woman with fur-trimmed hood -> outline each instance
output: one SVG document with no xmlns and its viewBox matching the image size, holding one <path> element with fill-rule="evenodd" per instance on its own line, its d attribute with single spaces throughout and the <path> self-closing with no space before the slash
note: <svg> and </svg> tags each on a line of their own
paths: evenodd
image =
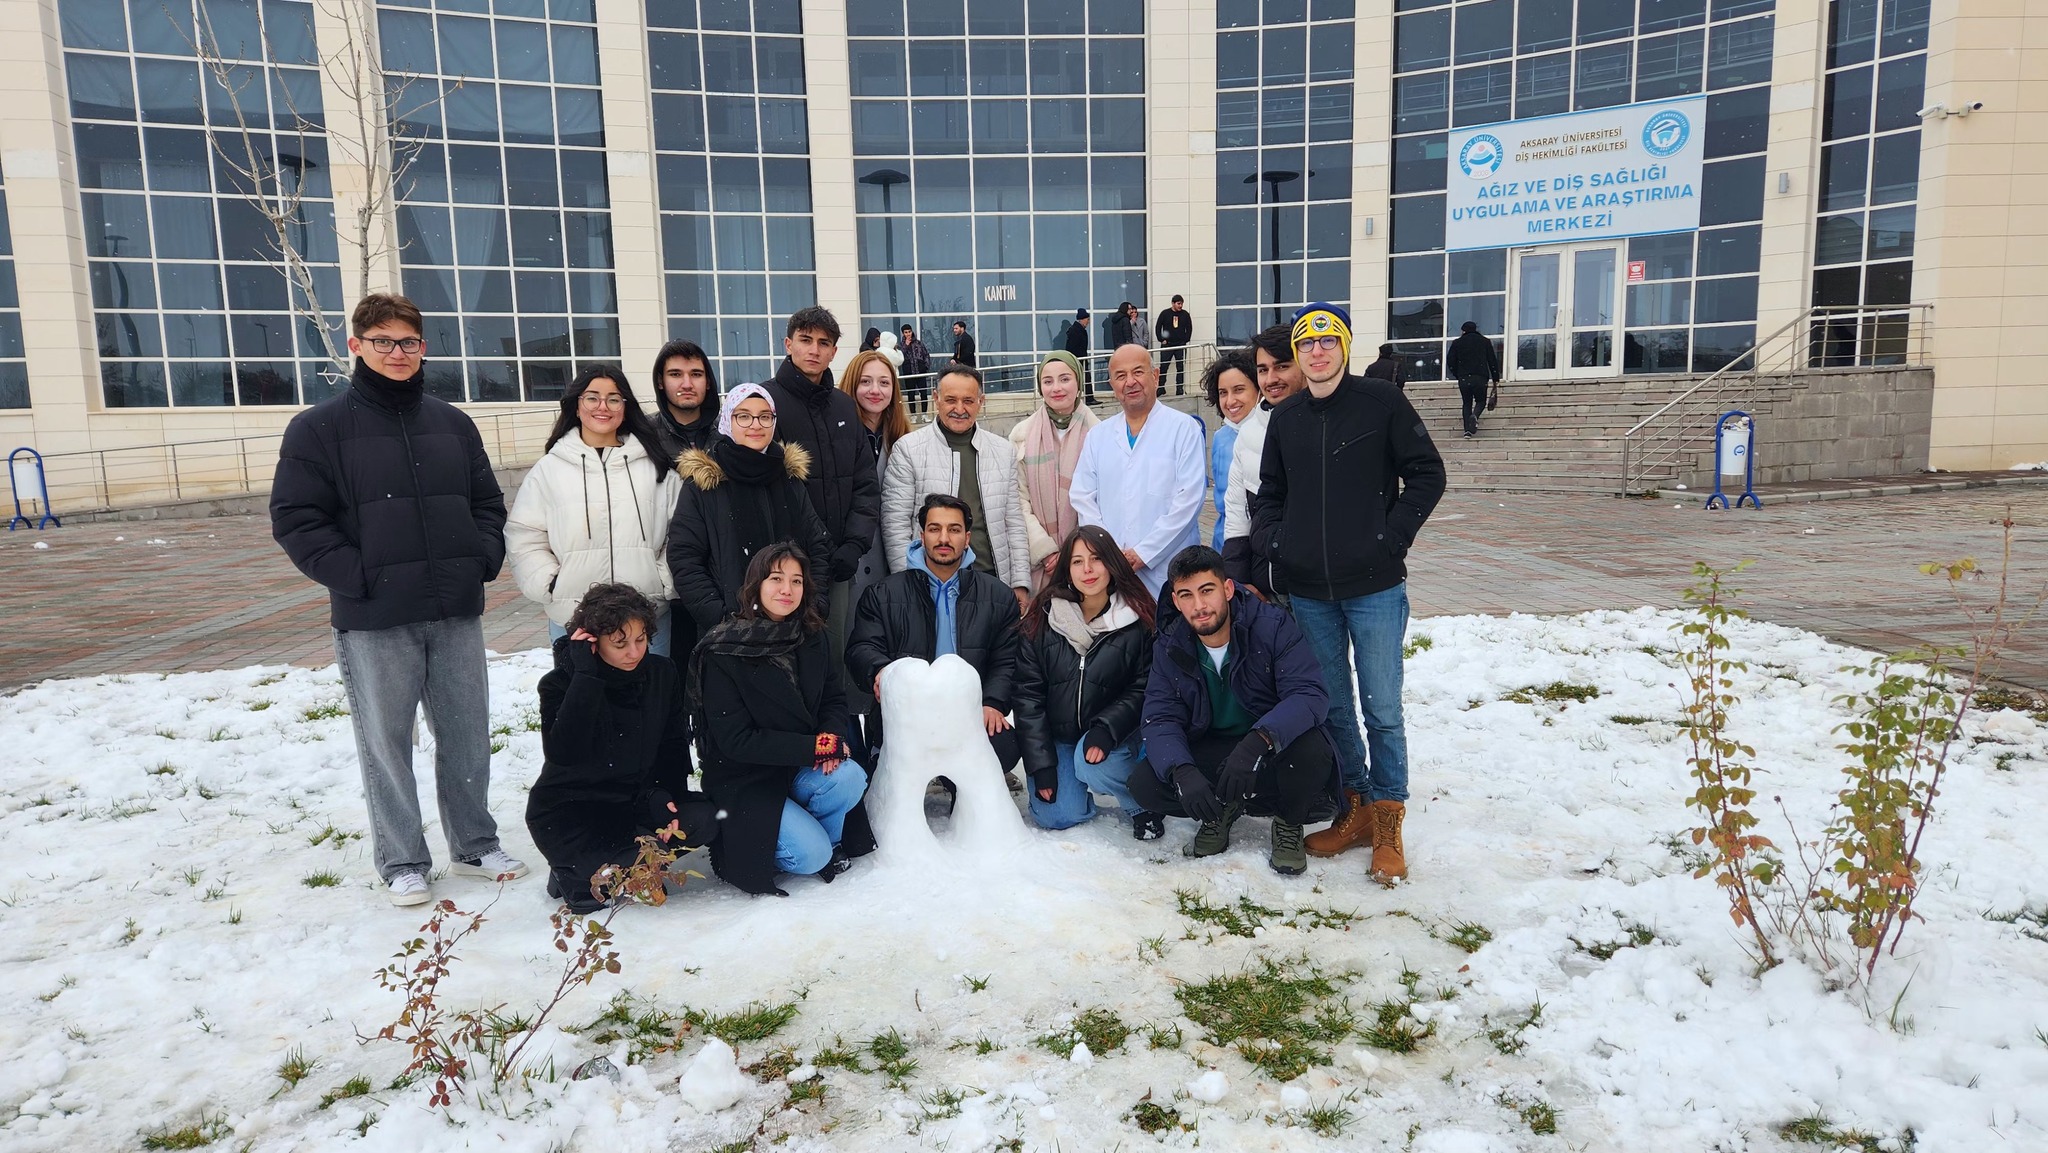
<svg viewBox="0 0 2048 1153">
<path fill-rule="evenodd" d="M 779 540 L 799 542 L 810 559 L 813 581 L 825 587 L 829 557 L 826 533 L 805 490 L 811 458 L 802 446 L 775 441 L 777 411 L 768 392 L 757 384 L 743 384 L 728 393 L 719 417 L 719 433 L 705 449 L 685 451 L 675 465 L 682 484 L 667 539 L 667 555 L 678 600 L 694 619 L 700 637 L 736 609 L 743 579 L 753 555 Z"/>
</svg>

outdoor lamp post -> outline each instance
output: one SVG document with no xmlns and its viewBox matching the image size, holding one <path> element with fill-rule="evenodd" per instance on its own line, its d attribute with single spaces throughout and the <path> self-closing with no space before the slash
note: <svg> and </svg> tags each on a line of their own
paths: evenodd
<svg viewBox="0 0 2048 1153">
<path fill-rule="evenodd" d="M 1282 275 L 1280 263 L 1280 189 L 1283 184 L 1303 178 L 1301 172 L 1283 169 L 1266 169 L 1245 178 L 1244 183 L 1263 182 L 1272 186 L 1267 200 L 1271 229 L 1271 251 L 1269 257 L 1272 275 L 1273 303 L 1276 309 L 1274 323 L 1279 323 L 1286 312 L 1281 298 L 1282 286 Z"/>
<path fill-rule="evenodd" d="M 885 232 L 885 264 L 888 275 L 889 310 L 892 317 L 900 317 L 893 245 L 893 221 L 891 199 L 891 189 L 896 185 L 908 183 L 911 179 L 908 173 L 890 168 L 874 170 L 858 179 L 860 183 L 878 186 L 881 190 Z"/>
</svg>

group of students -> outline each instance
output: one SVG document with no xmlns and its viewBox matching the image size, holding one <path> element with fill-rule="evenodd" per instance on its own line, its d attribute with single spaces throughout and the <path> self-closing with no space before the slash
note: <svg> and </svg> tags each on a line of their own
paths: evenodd
<svg viewBox="0 0 2048 1153">
<path fill-rule="evenodd" d="M 1101 419 L 1082 402 L 1082 367 L 1062 351 L 1040 364 L 1037 407 L 1005 437 L 980 427 L 981 379 L 970 364 L 939 369 L 931 423 L 912 430 L 897 364 L 881 350 L 862 352 L 834 379 L 839 327 L 825 309 L 802 309 L 786 325 L 784 362 L 771 380 L 721 391 L 702 348 L 672 341 L 655 358 L 658 404 L 647 412 L 618 368 L 586 369 L 566 391 L 545 451 L 507 511 L 473 427 L 455 408 L 420 394 L 419 314 L 404 297 L 374 296 L 356 309 L 350 346 L 360 356 L 353 388 L 297 417 L 285 439 L 272 506 L 275 535 L 301 569 L 330 588 L 341 669 L 353 706 L 379 869 L 398 904 L 428 900 L 428 855 L 397 717 L 424 702 L 436 740 L 441 806 L 458 872 L 505 878 L 526 870 L 499 848 L 483 799 L 489 760 L 459 748 L 472 726 L 435 688 L 473 658 L 481 682 L 481 587 L 506 559 L 523 594 L 547 608 L 555 666 L 540 682 L 544 768 L 528 799 L 528 827 L 549 865 L 549 894 L 588 909 L 607 870 L 630 863 L 641 835 L 710 847 L 717 874 L 750 893 L 780 893 L 780 873 L 833 878 L 875 844 L 860 802 L 881 745 L 880 671 L 895 659 L 958 654 L 981 676 L 985 731 L 1005 774 L 1022 761 L 1029 814 L 1044 828 L 1068 828 L 1096 815 L 1096 794 L 1113 798 L 1140 840 L 1161 836 L 1168 815 L 1200 821 L 1188 855 L 1221 853 L 1239 815 L 1272 815 L 1272 866 L 1298 874 L 1307 855 L 1373 844 L 1375 876 L 1406 875 L 1399 825 L 1407 783 L 1397 664 L 1407 609 L 1400 558 L 1444 487 L 1441 460 L 1398 388 L 1348 374 L 1348 317 L 1320 304 L 1209 367 L 1202 384 L 1225 421 L 1208 453 L 1201 421 L 1160 404 L 1151 355 L 1135 345 L 1112 353 L 1108 376 L 1119 410 Z M 385 631 L 381 665 L 415 664 L 415 675 L 375 673 L 354 651 Z M 1196 540 L 1203 496 L 1214 489 L 1219 525 L 1208 546 Z M 372 441 L 389 486 L 348 459 Z M 1371 764 L 1350 702 L 1357 668 Z M 427 422 L 456 442 L 421 448 Z M 693 742 L 704 792 L 689 790 Z"/>
</svg>

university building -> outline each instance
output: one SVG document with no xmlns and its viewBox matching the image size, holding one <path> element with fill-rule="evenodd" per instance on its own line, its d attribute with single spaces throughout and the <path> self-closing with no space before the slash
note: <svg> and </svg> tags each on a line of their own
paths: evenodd
<svg viewBox="0 0 2048 1153">
<path fill-rule="evenodd" d="M 1441 380 L 1446 346 L 1467 320 L 1498 341 L 1511 397 L 1627 398 L 1644 414 L 1707 379 L 1694 405 L 1763 392 L 1808 442 L 1883 442 L 1852 467 L 1987 469 L 2048 460 L 2048 10 L 2019 0 L 523 0 L 11 0 L 0 16 L 0 450 L 33 445 L 65 488 L 99 470 L 88 505 L 138 497 L 163 479 L 129 447 L 233 443 L 260 488 L 276 433 L 298 407 L 334 393 L 347 307 L 363 287 L 404 290 L 429 314 L 429 388 L 493 423 L 531 428 L 581 364 L 619 361 L 645 392 L 653 350 L 673 336 L 704 345 L 729 384 L 772 372 L 788 312 L 816 301 L 838 314 L 849 355 L 865 330 L 912 324 L 941 361 L 964 319 L 987 362 L 1027 361 L 1089 308 L 1097 346 L 1121 302 L 1150 318 L 1183 294 L 1200 344 L 1234 345 L 1311 299 L 1349 307 L 1359 365 L 1390 340 L 1417 381 Z"/>
</svg>

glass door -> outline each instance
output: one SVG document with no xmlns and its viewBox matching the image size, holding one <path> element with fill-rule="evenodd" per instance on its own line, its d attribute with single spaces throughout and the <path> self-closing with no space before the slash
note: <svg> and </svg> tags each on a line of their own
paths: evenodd
<svg viewBox="0 0 2048 1153">
<path fill-rule="evenodd" d="M 1510 281 L 1512 286 L 1509 375 L 1520 380 L 1546 380 L 1574 376 L 1606 376 L 1620 371 L 1614 352 L 1620 338 L 1622 280 L 1619 274 L 1622 249 L 1616 242 L 1514 250 Z"/>
</svg>

